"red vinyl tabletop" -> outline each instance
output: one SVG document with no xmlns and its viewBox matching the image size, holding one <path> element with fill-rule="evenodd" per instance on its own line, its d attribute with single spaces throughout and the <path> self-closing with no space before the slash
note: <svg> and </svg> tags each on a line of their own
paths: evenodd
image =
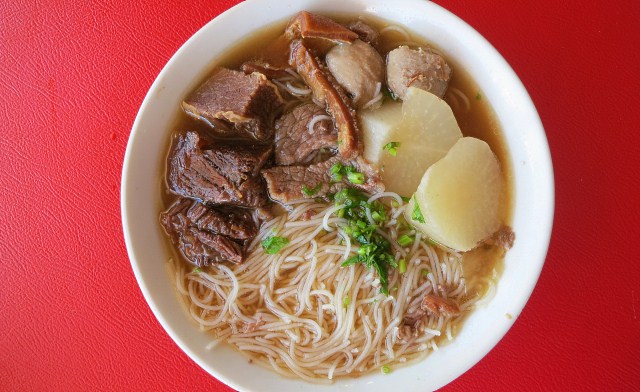
<svg viewBox="0 0 640 392">
<path fill-rule="evenodd" d="M 153 80 L 178 47 L 200 28 L 238 0 L 148 1 L 2 0 L 0 6 L 0 391 L 134 390 L 151 391 L 231 390 L 193 363 L 166 334 L 149 309 L 134 278 L 124 244 L 120 214 L 120 178 L 126 144 L 136 113 Z M 468 22 L 496 47 L 518 74 L 538 108 L 550 145 L 556 180 L 556 209 L 553 233 L 546 263 L 530 301 L 505 338 L 477 365 L 442 390 L 536 391 L 540 390 L 640 391 L 640 258 L 636 243 L 640 238 L 640 3 L 636 0 L 438 1 L 442 5 Z"/>
</svg>

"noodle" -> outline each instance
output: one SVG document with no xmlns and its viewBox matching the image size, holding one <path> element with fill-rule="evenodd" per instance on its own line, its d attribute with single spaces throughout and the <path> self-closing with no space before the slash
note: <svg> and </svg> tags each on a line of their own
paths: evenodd
<svg viewBox="0 0 640 392">
<path fill-rule="evenodd" d="M 309 201 L 294 204 L 288 214 L 276 217 L 263 224 L 260 232 L 250 246 L 248 259 L 241 265 L 215 265 L 199 273 L 189 271 L 172 259 L 178 292 L 186 299 L 191 317 L 205 330 L 212 330 L 217 338 L 222 338 L 264 366 L 272 367 L 280 374 L 299 377 L 311 382 L 330 382 L 337 377 L 368 372 L 387 364 L 408 363 L 422 358 L 438 348 L 433 337 L 451 338 L 455 331 L 455 326 L 463 317 L 428 316 L 413 336 L 404 336 L 403 316 L 418 309 L 424 295 L 436 290 L 444 297 L 454 301 L 463 309 L 472 309 L 477 298 L 470 300 L 465 295 L 466 288 L 461 266 L 461 255 L 447 252 L 428 243 L 408 225 L 397 224 L 377 230 L 391 243 L 397 258 L 406 258 L 406 272 L 389 271 L 390 295 L 379 293 L 380 281 L 376 274 L 360 264 L 342 267 L 341 263 L 357 252 L 358 246 L 351 241 L 341 228 L 345 221 L 334 214 L 342 207 Z M 389 216 L 399 220 L 405 205 L 397 194 L 386 192 L 372 196 L 369 201 L 391 199 L 394 203 L 385 203 Z M 260 248 L 260 241 L 274 233 L 291 241 L 278 254 L 268 255 Z M 394 240 L 404 234 L 416 236 L 411 248 L 401 249 Z M 312 218 L 304 221 L 305 211 L 314 211 Z"/>
</svg>

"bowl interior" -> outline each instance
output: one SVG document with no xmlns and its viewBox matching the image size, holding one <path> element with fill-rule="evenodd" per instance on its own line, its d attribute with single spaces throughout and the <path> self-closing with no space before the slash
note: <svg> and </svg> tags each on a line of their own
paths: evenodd
<svg viewBox="0 0 640 392">
<path fill-rule="evenodd" d="M 515 180 L 513 226 L 518 239 L 505 258 L 505 268 L 493 299 L 470 316 L 453 342 L 416 364 L 395 370 L 389 375 L 373 374 L 353 379 L 336 380 L 333 386 L 368 391 L 388 391 L 400 386 L 407 391 L 422 391 L 439 388 L 456 378 L 476 363 L 503 337 L 523 308 L 534 287 L 545 259 L 551 231 L 554 203 L 553 176 L 547 140 L 535 108 L 522 84 L 507 63 L 487 41 L 457 17 L 435 4 L 420 0 L 399 0 L 392 2 L 381 0 L 248 0 L 227 11 L 201 29 L 178 51 L 161 72 L 148 93 L 134 123 L 124 161 L 121 200 L 124 235 L 133 270 L 150 308 L 170 336 L 200 366 L 220 380 L 239 390 L 326 390 L 331 386 L 310 384 L 299 380 L 285 379 L 270 370 L 249 364 L 246 358 L 225 344 L 206 350 L 212 336 L 200 331 L 184 312 L 164 264 L 170 256 L 158 218 L 161 202 L 161 180 L 168 139 L 176 110 L 183 98 L 196 84 L 215 58 L 252 30 L 287 18 L 300 10 L 370 14 L 405 26 L 443 48 L 448 56 L 469 72 L 491 104 L 503 130 L 510 153 Z"/>
</svg>

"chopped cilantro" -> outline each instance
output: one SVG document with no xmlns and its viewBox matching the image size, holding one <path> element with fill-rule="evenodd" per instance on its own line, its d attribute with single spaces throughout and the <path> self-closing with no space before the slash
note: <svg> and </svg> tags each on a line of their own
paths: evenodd
<svg viewBox="0 0 640 392">
<path fill-rule="evenodd" d="M 400 142 L 389 142 L 382 148 L 387 151 L 390 155 L 395 156 L 397 155 L 397 148 L 400 147 Z"/>
<path fill-rule="evenodd" d="M 415 201 L 414 208 L 414 209 L 412 213 L 412 219 L 417 221 L 421 223 L 425 223 L 424 217 L 420 209 L 419 205 L 417 201 L 414 196 L 414 203 Z"/>
<path fill-rule="evenodd" d="M 314 195 L 322 188 L 322 184 L 320 183 L 318 183 L 315 187 L 311 188 L 309 188 L 305 185 L 302 189 L 302 193 L 306 196 L 309 197 Z"/>
<path fill-rule="evenodd" d="M 398 268 L 395 258 L 391 253 L 391 244 L 376 231 L 385 221 L 386 214 L 384 205 L 378 201 L 367 203 L 368 197 L 362 192 L 355 189 L 345 188 L 334 195 L 335 204 L 344 206 L 335 213 L 340 217 L 346 218 L 347 222 L 342 228 L 345 233 L 356 242 L 359 247 L 357 254 L 346 260 L 342 265 L 347 266 L 360 263 L 376 272 L 380 281 L 380 289 L 382 293 L 388 294 L 388 267 Z M 367 218 L 367 209 L 374 216 L 379 217 L 380 221 L 374 218 L 374 223 L 370 224 Z"/>
<path fill-rule="evenodd" d="M 263 240 L 261 244 L 266 254 L 276 254 L 289 243 L 288 239 L 284 237 L 280 237 L 273 235 Z"/>
</svg>

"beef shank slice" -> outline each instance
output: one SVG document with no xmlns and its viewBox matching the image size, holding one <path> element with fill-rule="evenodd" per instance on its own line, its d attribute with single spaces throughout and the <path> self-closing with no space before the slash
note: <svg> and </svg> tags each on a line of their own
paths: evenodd
<svg viewBox="0 0 640 392">
<path fill-rule="evenodd" d="M 299 200 L 325 196 L 330 193 L 334 193 L 346 187 L 355 187 L 371 193 L 381 192 L 385 189 L 381 181 L 378 170 L 360 157 L 352 160 L 345 160 L 337 155 L 323 162 L 307 166 L 278 166 L 263 170 L 262 174 L 266 181 L 270 197 L 274 200 L 284 204 Z M 346 167 L 350 166 L 364 175 L 364 184 L 354 184 L 349 182 L 346 175 L 340 182 L 333 182 L 330 170 L 337 162 Z"/>
<path fill-rule="evenodd" d="M 322 148 L 335 148 L 337 145 L 337 132 L 333 124 L 331 119 L 322 108 L 313 103 L 307 103 L 299 106 L 290 112 L 284 115 L 276 122 L 275 143 L 275 156 L 276 164 L 281 165 L 286 165 L 307 163 L 313 158 L 314 152 Z M 309 123 L 314 119 L 316 120 L 310 130 Z"/>
</svg>

